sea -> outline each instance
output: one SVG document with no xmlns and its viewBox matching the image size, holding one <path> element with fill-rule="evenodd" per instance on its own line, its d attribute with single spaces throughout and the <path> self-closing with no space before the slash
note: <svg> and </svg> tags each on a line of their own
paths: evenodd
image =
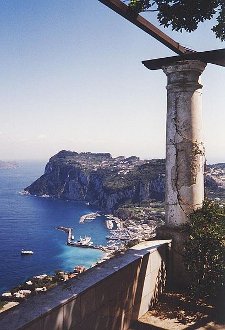
<svg viewBox="0 0 225 330">
<path fill-rule="evenodd" d="M 0 169 L 0 293 L 7 291 L 22 283 L 34 275 L 47 274 L 54 274 L 56 270 L 72 271 L 76 265 L 82 265 L 88 268 L 102 258 L 104 253 L 99 250 L 87 248 L 67 246 L 66 241 L 67 237 L 65 232 L 56 229 L 57 226 L 72 227 L 75 240 L 85 235 L 91 236 L 94 244 L 106 244 L 106 237 L 108 230 L 105 225 L 105 217 L 101 216 L 91 221 L 79 224 L 79 220 L 82 215 L 97 211 L 98 210 L 82 202 L 70 201 L 26 195 L 21 194 L 21 191 L 44 173 L 44 168 L 45 164 L 42 162 L 20 162 L 16 168 L 12 169 Z M 23 256 L 21 254 L 21 249 L 32 250 L 35 254 Z"/>
</svg>

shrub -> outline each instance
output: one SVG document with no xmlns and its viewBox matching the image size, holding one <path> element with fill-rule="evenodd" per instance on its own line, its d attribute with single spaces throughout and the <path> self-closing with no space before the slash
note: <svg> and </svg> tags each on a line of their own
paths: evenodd
<svg viewBox="0 0 225 330">
<path fill-rule="evenodd" d="M 189 238 L 185 245 L 185 263 L 188 270 L 191 271 L 192 279 L 191 291 L 196 297 L 217 298 L 224 294 L 225 288 L 225 208 L 214 202 L 207 200 L 204 203 L 202 208 L 197 210 L 190 215 L 190 221 L 187 226 Z"/>
<path fill-rule="evenodd" d="M 0 310 L 9 302 L 6 301 L 0 301 Z"/>
</svg>

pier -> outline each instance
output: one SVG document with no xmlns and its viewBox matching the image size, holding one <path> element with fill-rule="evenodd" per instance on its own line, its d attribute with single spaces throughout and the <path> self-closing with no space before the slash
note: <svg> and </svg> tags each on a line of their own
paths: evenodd
<svg viewBox="0 0 225 330">
<path fill-rule="evenodd" d="M 63 231 L 68 234 L 67 239 L 67 245 L 68 245 L 72 244 L 70 243 L 73 242 L 73 236 L 72 234 L 73 228 L 66 227 L 60 226 L 58 227 L 57 228 L 57 229 Z"/>
<path fill-rule="evenodd" d="M 89 213 L 84 215 L 80 217 L 80 221 L 78 222 L 83 223 L 86 221 L 90 221 L 96 219 L 97 216 L 99 216 L 101 215 L 97 212 L 91 212 L 93 213 Z"/>
<path fill-rule="evenodd" d="M 81 244 L 77 242 L 79 241 L 75 241 L 73 240 L 73 236 L 72 234 L 73 228 L 60 226 L 55 229 L 63 231 L 67 234 L 67 245 L 75 247 L 89 248 L 93 249 L 97 249 L 101 250 L 105 252 L 109 252 L 109 249 L 107 247 L 100 245 L 95 245 L 91 242 L 87 244 Z"/>
</svg>

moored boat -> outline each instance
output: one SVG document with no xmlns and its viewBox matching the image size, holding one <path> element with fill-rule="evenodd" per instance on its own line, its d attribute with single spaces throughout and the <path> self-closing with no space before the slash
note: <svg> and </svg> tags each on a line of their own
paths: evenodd
<svg viewBox="0 0 225 330">
<path fill-rule="evenodd" d="M 91 241 L 91 237 L 85 235 L 83 238 L 81 236 L 79 240 L 75 241 L 73 241 L 69 242 L 69 245 L 80 247 L 89 247 L 93 246 L 93 242 Z"/>
<path fill-rule="evenodd" d="M 83 238 L 81 236 L 80 239 L 75 242 L 78 247 L 79 245 L 82 246 L 94 244 L 91 242 L 91 237 L 85 235 Z"/>
</svg>

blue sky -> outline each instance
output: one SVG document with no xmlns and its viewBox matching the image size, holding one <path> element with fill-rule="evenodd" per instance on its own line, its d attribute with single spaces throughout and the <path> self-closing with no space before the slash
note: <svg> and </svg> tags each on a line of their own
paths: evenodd
<svg viewBox="0 0 225 330">
<path fill-rule="evenodd" d="M 166 77 L 162 71 L 149 71 L 141 64 L 142 60 L 173 55 L 171 51 L 96 0 L 73 1 L 69 0 L 1 0 L 0 5 L 0 39 L 1 43 L 0 54 L 1 67 L 0 82 L 1 86 L 0 93 L 1 112 L 0 117 L 0 159 L 39 159 L 46 160 L 61 149 L 98 152 L 110 152 L 114 155 L 137 155 L 143 158 L 161 158 L 165 156 L 166 92 Z M 204 138 L 208 163 L 225 161 L 225 132 L 224 128 L 225 118 L 225 96 L 224 92 L 225 80 L 225 68 L 208 65 L 203 75 L 203 116 Z M 201 51 L 225 47 L 225 43 L 216 39 L 210 30 L 211 22 L 202 24 L 196 32 L 190 34 L 173 32 L 167 29 L 163 30 L 180 43 L 196 50 Z M 156 19 L 148 14 L 147 18 L 157 25 Z"/>
</svg>

